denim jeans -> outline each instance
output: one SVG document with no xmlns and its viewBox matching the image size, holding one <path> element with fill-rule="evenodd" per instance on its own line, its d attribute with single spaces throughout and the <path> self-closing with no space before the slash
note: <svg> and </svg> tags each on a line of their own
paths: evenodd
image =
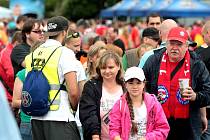
<svg viewBox="0 0 210 140">
<path fill-rule="evenodd" d="M 20 127 L 20 132 L 23 140 L 32 140 L 32 132 L 31 123 L 21 122 Z"/>
<path fill-rule="evenodd" d="M 208 120 L 208 125 L 207 129 L 201 136 L 201 140 L 210 140 L 210 120 Z"/>
</svg>

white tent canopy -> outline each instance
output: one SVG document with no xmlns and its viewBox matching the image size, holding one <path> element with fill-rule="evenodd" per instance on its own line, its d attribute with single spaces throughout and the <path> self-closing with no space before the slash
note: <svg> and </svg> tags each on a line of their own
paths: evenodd
<svg viewBox="0 0 210 140">
<path fill-rule="evenodd" d="M 12 11 L 10 9 L 3 7 L 0 6 L 0 18 L 7 18 L 12 17 Z"/>
</svg>

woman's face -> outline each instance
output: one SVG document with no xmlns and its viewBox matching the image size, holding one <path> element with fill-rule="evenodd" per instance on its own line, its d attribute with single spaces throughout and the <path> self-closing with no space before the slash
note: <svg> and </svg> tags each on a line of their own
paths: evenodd
<svg viewBox="0 0 210 140">
<path fill-rule="evenodd" d="M 111 80 L 116 79 L 116 77 L 118 73 L 119 69 L 120 71 L 120 66 L 118 66 L 114 60 L 115 59 L 110 58 L 108 59 L 107 59 L 105 67 L 103 67 L 100 69 L 101 75 L 103 78 L 103 80 Z"/>
<path fill-rule="evenodd" d="M 126 88 L 128 91 L 130 95 L 130 96 L 135 97 L 139 96 L 140 95 L 141 97 L 145 86 L 145 83 L 141 81 L 137 80 L 139 79 L 134 79 L 132 80 L 128 80 L 126 83 Z"/>
</svg>

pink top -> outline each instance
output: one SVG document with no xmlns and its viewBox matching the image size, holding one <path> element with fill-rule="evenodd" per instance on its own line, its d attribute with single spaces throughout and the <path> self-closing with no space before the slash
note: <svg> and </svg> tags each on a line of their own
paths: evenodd
<svg viewBox="0 0 210 140">
<path fill-rule="evenodd" d="M 156 99 L 155 95 L 144 93 L 144 101 L 146 105 L 147 111 L 147 115 L 146 140 L 166 140 L 167 137 L 169 132 L 170 128 L 165 115 L 162 108 L 161 104 Z M 109 132 L 111 140 L 113 140 L 115 136 L 120 136 L 122 140 L 128 140 L 130 135 L 131 125 L 131 121 L 130 114 L 126 99 L 125 98 L 126 94 L 121 97 L 121 99 L 117 101 L 112 110 L 109 117 L 110 119 L 109 128 Z"/>
</svg>

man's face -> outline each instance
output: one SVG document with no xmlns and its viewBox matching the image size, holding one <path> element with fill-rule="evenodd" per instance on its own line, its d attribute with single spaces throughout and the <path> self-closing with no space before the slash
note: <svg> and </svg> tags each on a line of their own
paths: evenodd
<svg viewBox="0 0 210 140">
<path fill-rule="evenodd" d="M 149 27 L 153 27 L 159 30 L 161 24 L 161 20 L 160 17 L 149 17 L 149 21 L 147 26 Z"/>
<path fill-rule="evenodd" d="M 75 54 L 80 51 L 81 43 L 81 38 L 79 37 L 75 38 L 70 38 L 68 42 L 66 44 L 67 47 L 73 51 L 74 51 Z"/>
<path fill-rule="evenodd" d="M 43 26 L 38 24 L 39 23 L 35 23 L 34 27 L 33 28 L 29 34 L 28 33 L 27 39 L 31 41 L 29 42 L 33 42 L 32 43 L 44 41 Z"/>
<path fill-rule="evenodd" d="M 179 42 L 181 41 L 173 40 L 169 40 L 171 41 L 167 41 L 167 50 L 169 58 L 169 61 L 172 62 L 178 62 L 183 59 L 188 48 L 187 44 L 185 43 Z"/>
<path fill-rule="evenodd" d="M 114 43 L 112 42 L 116 39 L 117 35 L 114 31 L 114 28 L 109 28 L 107 31 L 107 37 L 108 43 Z"/>
</svg>

